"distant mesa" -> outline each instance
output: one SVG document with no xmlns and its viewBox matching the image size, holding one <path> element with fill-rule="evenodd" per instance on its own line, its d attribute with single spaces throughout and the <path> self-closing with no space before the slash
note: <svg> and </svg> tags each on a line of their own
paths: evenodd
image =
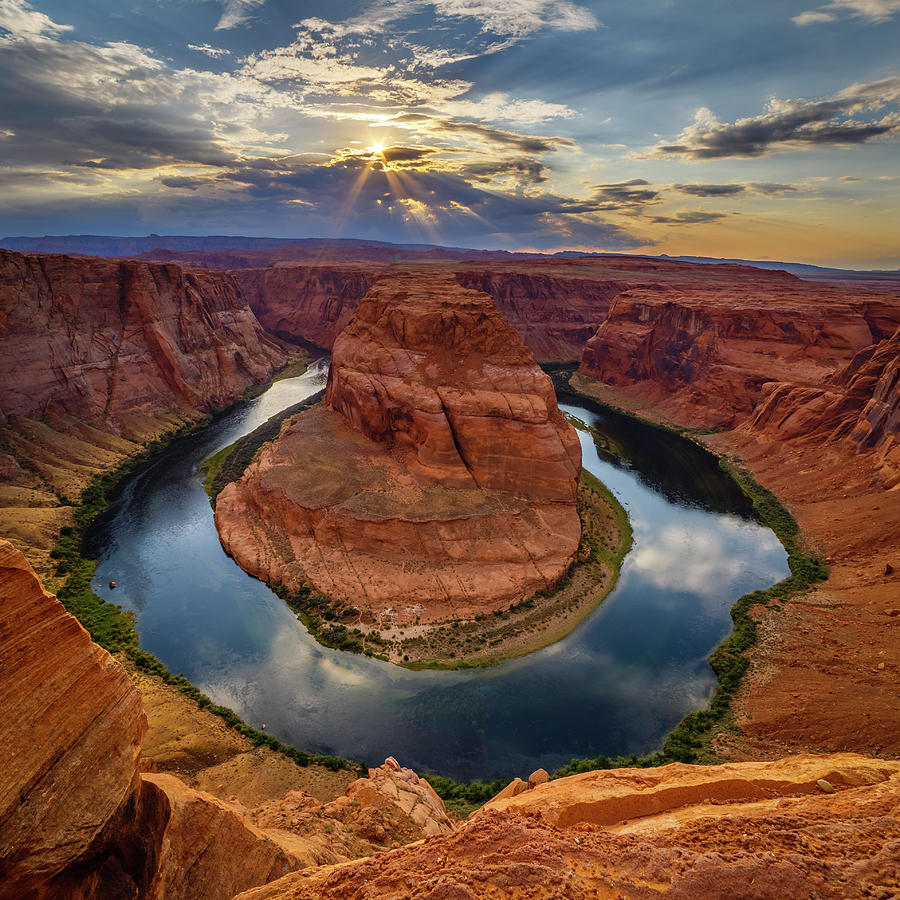
<svg viewBox="0 0 900 900">
<path fill-rule="evenodd" d="M 515 329 L 499 314 L 489 295 L 461 287 L 452 274 L 396 273 L 375 284 L 359 304 L 353 321 L 335 340 L 325 403 L 287 420 L 278 439 L 263 449 L 240 480 L 227 486 L 217 498 L 216 523 L 224 546 L 247 572 L 295 591 L 305 584 L 332 598 L 352 603 L 369 622 L 433 624 L 500 609 L 560 580 L 575 558 L 581 531 L 575 501 L 581 458 L 578 437 L 558 407 L 550 379 L 541 371 Z"/>
</svg>

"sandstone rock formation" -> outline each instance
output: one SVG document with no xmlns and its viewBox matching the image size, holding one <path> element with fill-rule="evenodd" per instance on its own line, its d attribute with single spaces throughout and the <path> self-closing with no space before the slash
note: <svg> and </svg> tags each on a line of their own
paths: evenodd
<svg viewBox="0 0 900 900">
<path fill-rule="evenodd" d="M 848 451 L 871 453 L 888 489 L 900 484 L 900 327 L 893 335 L 858 352 L 849 364 L 818 385 L 800 385 L 788 382 L 770 382 L 763 386 L 763 398 L 746 427 L 747 432 L 776 441 L 797 440 L 807 443 L 826 442 L 846 442 Z"/>
<path fill-rule="evenodd" d="M 358 779 L 349 785 L 344 796 L 322 803 L 303 791 L 290 791 L 283 798 L 263 804 L 249 812 L 249 818 L 268 833 L 278 832 L 289 843 L 289 835 L 301 836 L 307 851 L 307 865 L 316 865 L 348 860 L 432 836 L 447 834 L 455 828 L 441 800 L 428 783 L 390 757 L 380 768 L 369 769 L 367 777 Z"/>
<path fill-rule="evenodd" d="M 364 861 L 299 872 L 241 895 L 241 900 L 306 900 L 351 897 L 367 900 L 512 898 L 665 897 L 706 900 L 870 896 L 890 897 L 900 889 L 900 764 L 846 754 L 829 757 L 797 757 L 764 764 L 750 763 L 705 767 L 673 765 L 658 769 L 624 769 L 588 773 L 540 785 L 514 798 L 492 801 L 456 832 Z"/>
<path fill-rule="evenodd" d="M 628 395 L 646 401 L 676 421 L 691 419 L 691 423 L 733 428 L 751 415 L 763 393 L 763 384 L 774 381 L 819 384 L 851 360 L 856 353 L 891 334 L 900 324 L 900 303 L 888 304 L 876 295 L 855 296 L 839 289 L 806 283 L 783 272 L 749 272 L 741 266 L 716 266 L 719 276 L 732 275 L 732 284 L 703 278 L 691 285 L 689 271 L 676 271 L 678 279 L 622 291 L 612 303 L 607 317 L 585 347 L 579 373 L 621 389 Z"/>
<path fill-rule="evenodd" d="M 35 892 L 87 851 L 109 819 L 139 788 L 138 761 L 145 722 L 138 694 L 124 670 L 106 652 L 92 643 L 87 633 L 51 594 L 44 591 L 24 557 L 6 541 L 0 541 L 0 759 L 0 897 L 16 898 Z"/>
<path fill-rule="evenodd" d="M 614 272 L 605 277 L 591 277 L 574 266 L 567 267 L 555 264 L 525 266 L 520 263 L 457 271 L 456 277 L 464 287 L 485 292 L 492 296 L 498 308 L 518 331 L 540 363 L 564 363 L 580 361 L 584 347 L 606 317 L 612 298 L 627 287 L 627 282 L 616 278 Z"/>
<path fill-rule="evenodd" d="M 264 332 L 228 275 L 143 262 L 22 254 L 0 251 L 0 337 L 6 350 L 0 358 L 0 425 L 13 415 L 43 414 L 49 409 L 78 416 L 128 437 L 145 437 L 148 417 L 184 417 L 234 400 L 247 386 L 262 381 L 288 360 L 283 347 Z"/>
<path fill-rule="evenodd" d="M 335 342 L 325 408 L 312 409 L 286 422 L 279 439 L 262 451 L 240 481 L 227 486 L 217 499 L 216 522 L 224 546 L 248 572 L 295 589 L 306 581 L 326 595 L 352 603 L 381 621 L 432 623 L 499 608 L 554 583 L 572 563 L 581 531 L 574 502 L 580 465 L 580 443 L 557 406 L 550 379 L 536 367 L 533 357 L 485 294 L 462 289 L 450 276 L 394 275 L 375 285 L 358 307 L 354 321 Z"/>
<path fill-rule="evenodd" d="M 387 846 L 449 832 L 453 827 L 440 800 L 428 784 L 392 759 L 351 784 L 344 796 L 325 804 L 299 791 L 250 811 L 193 789 L 173 775 L 142 771 L 141 742 L 146 726 L 140 695 L 119 662 L 91 642 L 87 633 L 50 593 L 44 591 L 24 557 L 6 541 L 0 541 L 0 738 L 4 766 L 0 774 L 0 896 L 3 900 L 130 897 L 145 900 L 225 900 L 253 885 L 265 883 L 302 866 L 345 861 Z"/>
<path fill-rule="evenodd" d="M 23 556 L 6 541 L 0 541 L 0 744 L 4 764 L 0 776 L 0 899 L 133 897 L 148 898 L 227 898 L 241 890 L 298 868 L 301 859 L 214 798 L 190 789 L 170 775 L 140 775 L 140 744 L 146 725 L 140 697 L 121 665 L 91 641 L 86 631 L 40 583 Z"/>
<path fill-rule="evenodd" d="M 235 269 L 231 273 L 243 297 L 264 327 L 274 334 L 329 349 L 337 336 L 350 321 L 360 299 L 367 293 L 374 279 L 372 266 L 317 266 L 283 265 L 264 268 Z"/>
</svg>

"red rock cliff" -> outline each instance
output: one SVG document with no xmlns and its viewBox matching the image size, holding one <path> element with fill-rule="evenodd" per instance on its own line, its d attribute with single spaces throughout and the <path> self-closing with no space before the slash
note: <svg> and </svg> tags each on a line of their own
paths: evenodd
<svg viewBox="0 0 900 900">
<path fill-rule="evenodd" d="M 455 276 L 464 287 L 485 292 L 493 297 L 498 308 L 518 331 L 539 362 L 562 363 L 579 361 L 584 347 L 606 317 L 612 298 L 627 286 L 625 282 L 611 278 L 566 277 L 564 271 L 514 271 L 512 265 L 499 269 L 459 271 Z"/>
<path fill-rule="evenodd" d="M 282 265 L 265 268 L 235 269 L 231 273 L 243 296 L 261 323 L 270 331 L 293 340 L 299 340 L 324 348 L 330 348 L 335 338 L 350 321 L 357 304 L 370 288 L 373 280 L 373 267 L 348 267 L 344 268 L 292 265 Z"/>
<path fill-rule="evenodd" d="M 26 559 L 7 542 L 0 540 L 0 773 L 0 899 L 5 900 L 106 900 L 118 896 L 145 900 L 226 900 L 241 890 L 272 880 L 301 865 L 300 857 L 236 812 L 211 796 L 191 789 L 171 775 L 140 774 L 140 743 L 147 726 L 140 695 L 121 665 L 92 641 L 87 633 L 54 596 L 44 591 Z"/>
<path fill-rule="evenodd" d="M 791 382 L 771 382 L 764 385 L 762 400 L 743 430 L 750 435 L 776 441 L 797 441 L 807 444 L 819 442 L 842 445 L 848 453 L 866 453 L 872 455 L 874 467 L 880 473 L 885 487 L 892 488 L 900 483 L 900 328 L 893 335 L 858 352 L 849 364 L 819 385 L 798 384 Z"/>
<path fill-rule="evenodd" d="M 0 358 L 0 424 L 13 414 L 43 413 L 48 407 L 88 419 L 129 435 L 139 417 L 210 409 L 235 399 L 247 386 L 263 380 L 287 360 L 283 348 L 263 331 L 228 274 L 140 262 L 0 252 L 0 337 L 7 351 Z"/>
<path fill-rule="evenodd" d="M 286 423 L 278 440 L 262 451 L 240 481 L 228 486 L 217 499 L 216 523 L 225 546 L 250 573 L 295 588 L 306 581 L 327 595 L 353 603 L 381 621 L 443 621 L 497 608 L 556 582 L 572 562 L 581 532 L 574 501 L 580 464 L 580 443 L 557 407 L 551 383 L 485 294 L 463 290 L 451 276 L 410 274 L 377 283 L 359 306 L 355 319 L 335 343 L 325 406 L 303 413 Z"/>
<path fill-rule="evenodd" d="M 900 304 L 850 295 L 846 291 L 803 282 L 782 272 L 758 272 L 748 277 L 746 267 L 715 266 L 736 270 L 733 285 L 698 279 L 697 284 L 662 282 L 653 288 L 633 288 L 620 294 L 612 303 L 607 318 L 586 345 L 580 367 L 580 374 L 624 389 L 629 395 L 646 400 L 678 421 L 733 427 L 748 418 L 761 398 L 764 383 L 774 381 L 820 383 L 849 362 L 856 353 L 890 333 L 900 322 Z"/>
</svg>

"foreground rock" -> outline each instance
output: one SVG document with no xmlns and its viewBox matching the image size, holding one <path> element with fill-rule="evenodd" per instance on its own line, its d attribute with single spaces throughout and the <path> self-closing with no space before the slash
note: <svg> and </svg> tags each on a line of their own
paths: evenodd
<svg viewBox="0 0 900 900">
<path fill-rule="evenodd" d="M 497 609 L 555 583 L 574 560 L 581 530 L 575 505 L 581 445 L 556 404 L 551 382 L 486 295 L 462 289 L 450 276 L 412 274 L 378 283 L 361 303 L 351 324 L 335 342 L 325 405 L 289 419 L 275 443 L 263 449 L 241 480 L 226 487 L 216 501 L 216 524 L 224 546 L 249 573 L 295 590 L 308 583 L 321 593 L 359 608 L 364 622 L 384 624 L 427 623 L 463 618 Z"/>
<path fill-rule="evenodd" d="M 251 886 L 265 883 L 303 866 L 340 862 L 423 837 L 448 833 L 453 827 L 441 801 L 428 784 L 391 759 L 348 786 L 345 796 L 324 803 L 299 790 L 251 810 L 191 788 L 174 775 L 144 771 L 140 746 L 147 724 L 139 693 L 120 664 L 97 645 L 54 596 L 44 591 L 24 557 L 6 541 L 0 541 L 0 709 L 0 752 L 5 763 L 0 775 L 0 896 L 1 900 L 128 897 L 150 900 L 224 900 Z"/>
<path fill-rule="evenodd" d="M 845 898 L 851 896 L 890 897 L 900 889 L 900 763 L 876 761 L 853 755 L 797 757 L 766 764 L 750 763 L 705 767 L 673 765 L 657 769 L 624 769 L 587 773 L 539 785 L 513 798 L 492 801 L 455 833 L 358 863 L 299 872 L 241 895 L 242 900 L 304 900 L 352 897 L 362 900 L 416 898 L 465 900 L 518 898 L 653 897 L 692 898 Z"/>
<path fill-rule="evenodd" d="M 42 886 L 88 850 L 108 820 L 139 790 L 138 762 L 141 738 L 146 725 L 139 697 L 123 669 L 105 651 L 92 644 L 87 633 L 50 593 L 44 592 L 25 558 L 6 541 L 0 541 L 0 756 L 4 760 L 0 777 L 0 896 L 19 897 Z"/>
</svg>

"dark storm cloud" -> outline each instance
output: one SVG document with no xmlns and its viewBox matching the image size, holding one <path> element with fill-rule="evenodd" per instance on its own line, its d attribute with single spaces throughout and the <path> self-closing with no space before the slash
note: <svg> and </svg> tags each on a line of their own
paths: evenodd
<svg viewBox="0 0 900 900">
<path fill-rule="evenodd" d="M 660 190 L 650 186 L 648 181 L 641 179 L 633 179 L 629 181 L 595 186 L 592 198 L 598 209 L 610 211 L 621 209 L 636 209 L 648 204 L 659 202 L 660 198 Z"/>
<path fill-rule="evenodd" d="M 747 186 L 756 192 L 765 195 L 776 195 L 801 192 L 806 189 L 798 185 L 769 182 L 753 182 Z"/>
<path fill-rule="evenodd" d="M 681 156 L 697 160 L 736 157 L 758 157 L 767 155 L 771 150 L 786 146 L 816 146 L 860 144 L 879 137 L 900 133 L 900 115 L 895 111 L 866 122 L 863 118 L 887 106 L 897 107 L 900 103 L 900 77 L 893 77 L 866 84 L 854 85 L 827 99 L 816 101 L 794 100 L 771 100 L 765 113 L 727 123 L 719 122 L 708 109 L 698 111 L 693 124 L 684 129 L 677 142 L 658 146 L 651 155 L 658 157 Z"/>
<path fill-rule="evenodd" d="M 178 216 L 212 218 L 229 216 L 246 224 L 259 223 L 257 232 L 290 229 L 289 233 L 331 236 L 347 233 L 359 236 L 416 238 L 438 243 L 449 242 L 511 248 L 525 246 L 554 248 L 566 243 L 613 249 L 630 249 L 642 244 L 625 229 L 598 219 L 598 204 L 549 194 L 531 196 L 476 187 L 460 174 L 432 169 L 392 169 L 363 156 L 344 157 L 327 164 L 261 160 L 206 176 L 161 178 L 161 183 L 174 190 L 156 197 L 161 211 Z M 141 217 L 155 230 L 152 207 L 144 204 Z M 122 210 L 129 198 L 111 200 L 109 209 Z"/>
<path fill-rule="evenodd" d="M 143 169 L 176 162 L 218 165 L 234 162 L 234 155 L 226 151 L 211 122 L 170 101 L 185 85 L 163 70 L 161 63 L 136 46 L 124 45 L 98 47 L 78 42 L 6 39 L 0 48 L 0 84 L 15 85 L 15 89 L 0 92 L 0 122 L 13 133 L 2 144 L 4 165 L 69 165 L 108 169 Z"/>
<path fill-rule="evenodd" d="M 424 160 L 430 155 L 436 152 L 436 148 L 422 148 L 396 147 L 385 147 L 379 155 L 386 161 L 391 163 L 400 162 L 418 162 Z"/>
</svg>

